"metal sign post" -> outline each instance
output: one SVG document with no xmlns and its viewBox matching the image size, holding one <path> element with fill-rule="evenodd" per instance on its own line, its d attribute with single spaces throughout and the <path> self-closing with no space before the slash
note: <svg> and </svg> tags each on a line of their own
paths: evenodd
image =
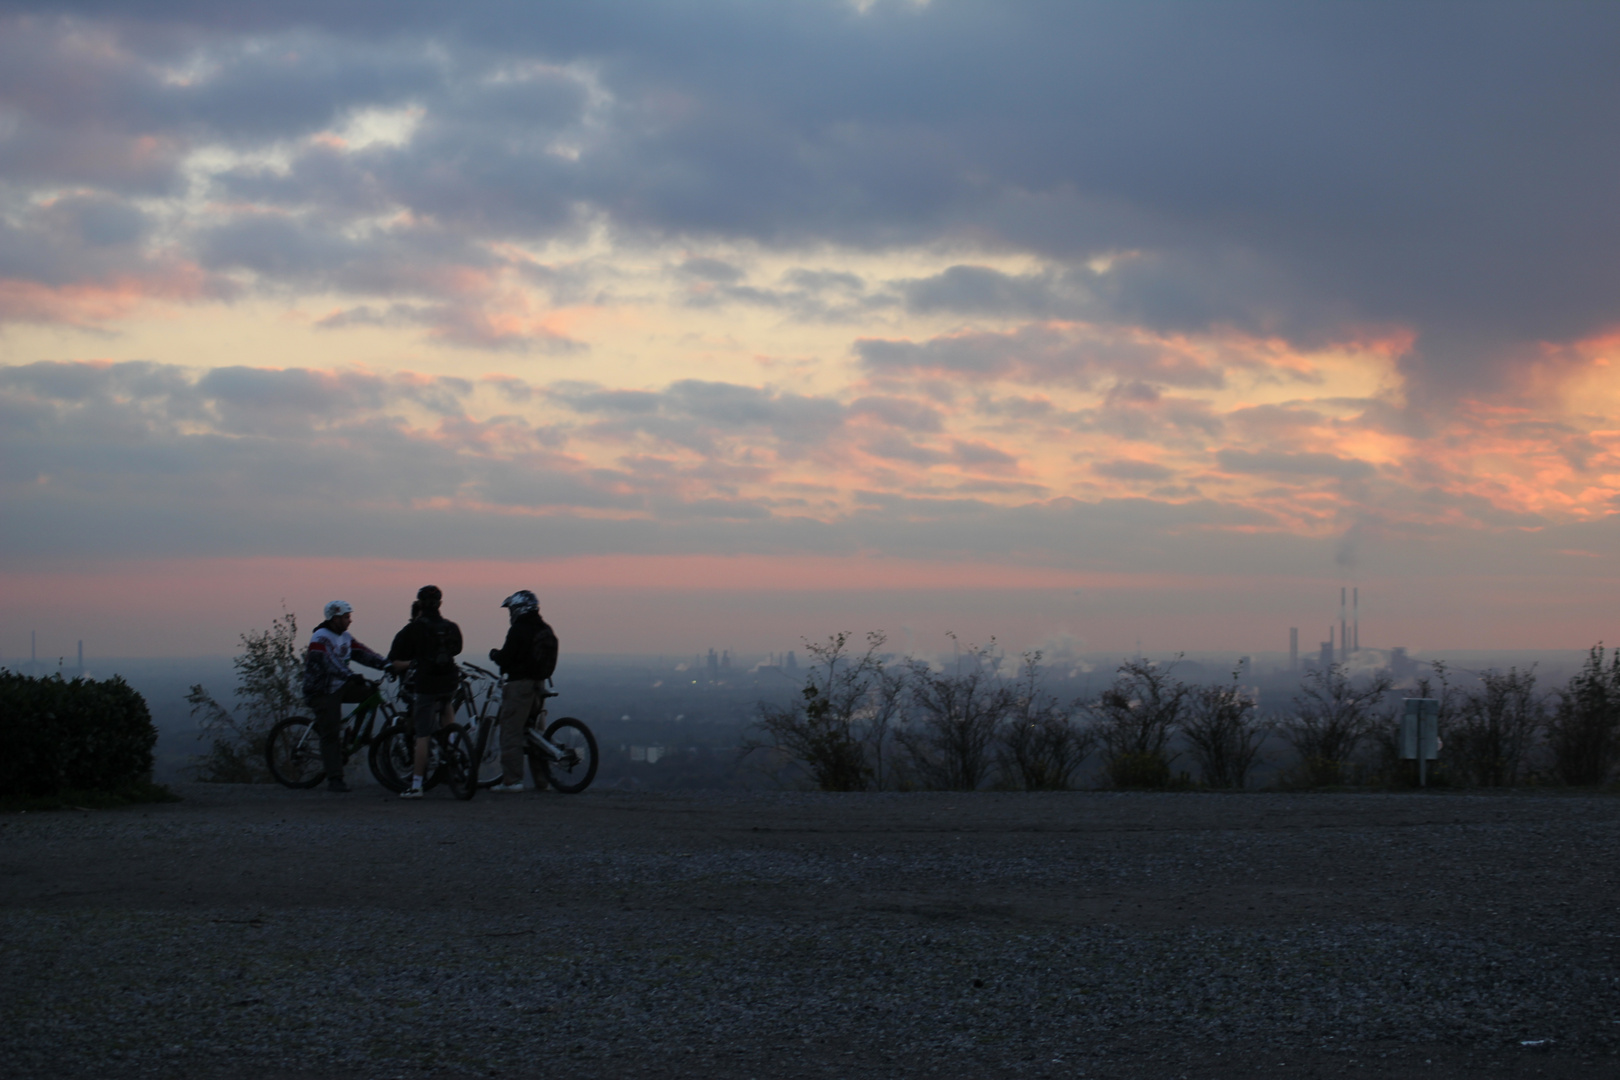
<svg viewBox="0 0 1620 1080">
<path fill-rule="evenodd" d="M 1440 745 L 1438 734 L 1438 717 L 1440 701 L 1430 698 L 1405 698 L 1401 732 L 1401 758 L 1406 759 L 1416 759 L 1419 763 L 1420 788 L 1426 786 L 1426 761 L 1436 759 Z"/>
</svg>

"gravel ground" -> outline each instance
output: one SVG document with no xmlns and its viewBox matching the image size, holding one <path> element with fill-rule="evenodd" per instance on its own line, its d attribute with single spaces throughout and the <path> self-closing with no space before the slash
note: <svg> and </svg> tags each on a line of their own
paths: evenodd
<svg viewBox="0 0 1620 1080">
<path fill-rule="evenodd" d="M 9 815 L 0 819 L 0 1056 L 6 1077 L 146 1076 L 315 1078 L 457 1076 L 1116 1076 L 1120 1077 L 1620 1075 L 1620 798 L 1536 795 L 688 794 L 482 795 L 470 805 L 434 796 L 413 805 L 377 795 L 189 785 L 182 804 L 113 812 Z"/>
</svg>

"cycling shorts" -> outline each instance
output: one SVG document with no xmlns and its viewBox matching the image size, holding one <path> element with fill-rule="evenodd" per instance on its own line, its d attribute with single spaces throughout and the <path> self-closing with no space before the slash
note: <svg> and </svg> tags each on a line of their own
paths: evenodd
<svg viewBox="0 0 1620 1080">
<path fill-rule="evenodd" d="M 414 699 L 411 712 L 415 734 L 420 738 L 432 737 L 441 727 L 443 714 L 452 695 L 435 696 L 422 694 L 417 694 Z"/>
</svg>

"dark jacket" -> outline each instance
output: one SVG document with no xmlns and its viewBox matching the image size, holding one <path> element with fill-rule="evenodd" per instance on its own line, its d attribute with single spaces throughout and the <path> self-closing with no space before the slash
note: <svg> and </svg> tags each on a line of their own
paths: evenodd
<svg viewBox="0 0 1620 1080">
<path fill-rule="evenodd" d="M 455 623 L 434 614 L 421 616 L 407 624 L 395 637 L 388 657 L 389 661 L 410 661 L 413 666 L 413 688 L 416 693 L 435 697 L 454 693 L 459 683 L 459 669 L 455 661 L 463 646 L 461 632 Z"/>
<path fill-rule="evenodd" d="M 527 612 L 512 620 L 508 634 L 502 647 L 491 651 L 490 657 L 510 679 L 549 679 L 555 671 L 558 654 L 558 641 L 552 629 L 537 612 Z"/>
</svg>

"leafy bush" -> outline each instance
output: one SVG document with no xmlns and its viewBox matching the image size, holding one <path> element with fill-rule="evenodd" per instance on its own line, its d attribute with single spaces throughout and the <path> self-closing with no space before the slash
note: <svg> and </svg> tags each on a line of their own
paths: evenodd
<svg viewBox="0 0 1620 1080">
<path fill-rule="evenodd" d="M 1605 650 L 1601 643 L 1592 648 L 1583 667 L 1558 693 L 1560 701 L 1547 725 L 1548 742 L 1553 755 L 1555 772 L 1562 781 L 1573 785 L 1594 785 L 1604 782 L 1620 759 L 1620 649 L 1615 652 L 1605 668 Z"/>
<path fill-rule="evenodd" d="M 265 760 L 265 743 L 271 726 L 284 717 L 305 712 L 302 694 L 303 651 L 299 643 L 296 616 L 285 612 L 268 629 L 240 634 L 243 651 L 233 662 L 239 678 L 236 694 L 239 709 L 236 714 L 222 706 L 202 684 L 193 684 L 186 698 L 199 725 L 198 738 L 211 740 L 208 752 L 200 756 L 193 770 L 198 779 L 213 782 L 240 783 L 271 782 Z"/>
<path fill-rule="evenodd" d="M 36 679 L 0 669 L 0 741 L 7 749 L 0 756 L 0 793 L 46 798 L 67 790 L 113 792 L 150 783 L 157 732 L 144 699 L 118 676 L 108 680 L 74 679 L 66 682 L 59 674 Z"/>
<path fill-rule="evenodd" d="M 1156 662 L 1135 659 L 1119 666 L 1114 683 L 1086 708 L 1092 717 L 1094 729 L 1103 746 L 1105 768 L 1111 783 L 1118 788 L 1161 788 L 1168 785 L 1171 778 L 1168 748 L 1172 736 L 1182 724 L 1190 688 L 1171 675 L 1175 663 L 1160 668 Z"/>
</svg>

